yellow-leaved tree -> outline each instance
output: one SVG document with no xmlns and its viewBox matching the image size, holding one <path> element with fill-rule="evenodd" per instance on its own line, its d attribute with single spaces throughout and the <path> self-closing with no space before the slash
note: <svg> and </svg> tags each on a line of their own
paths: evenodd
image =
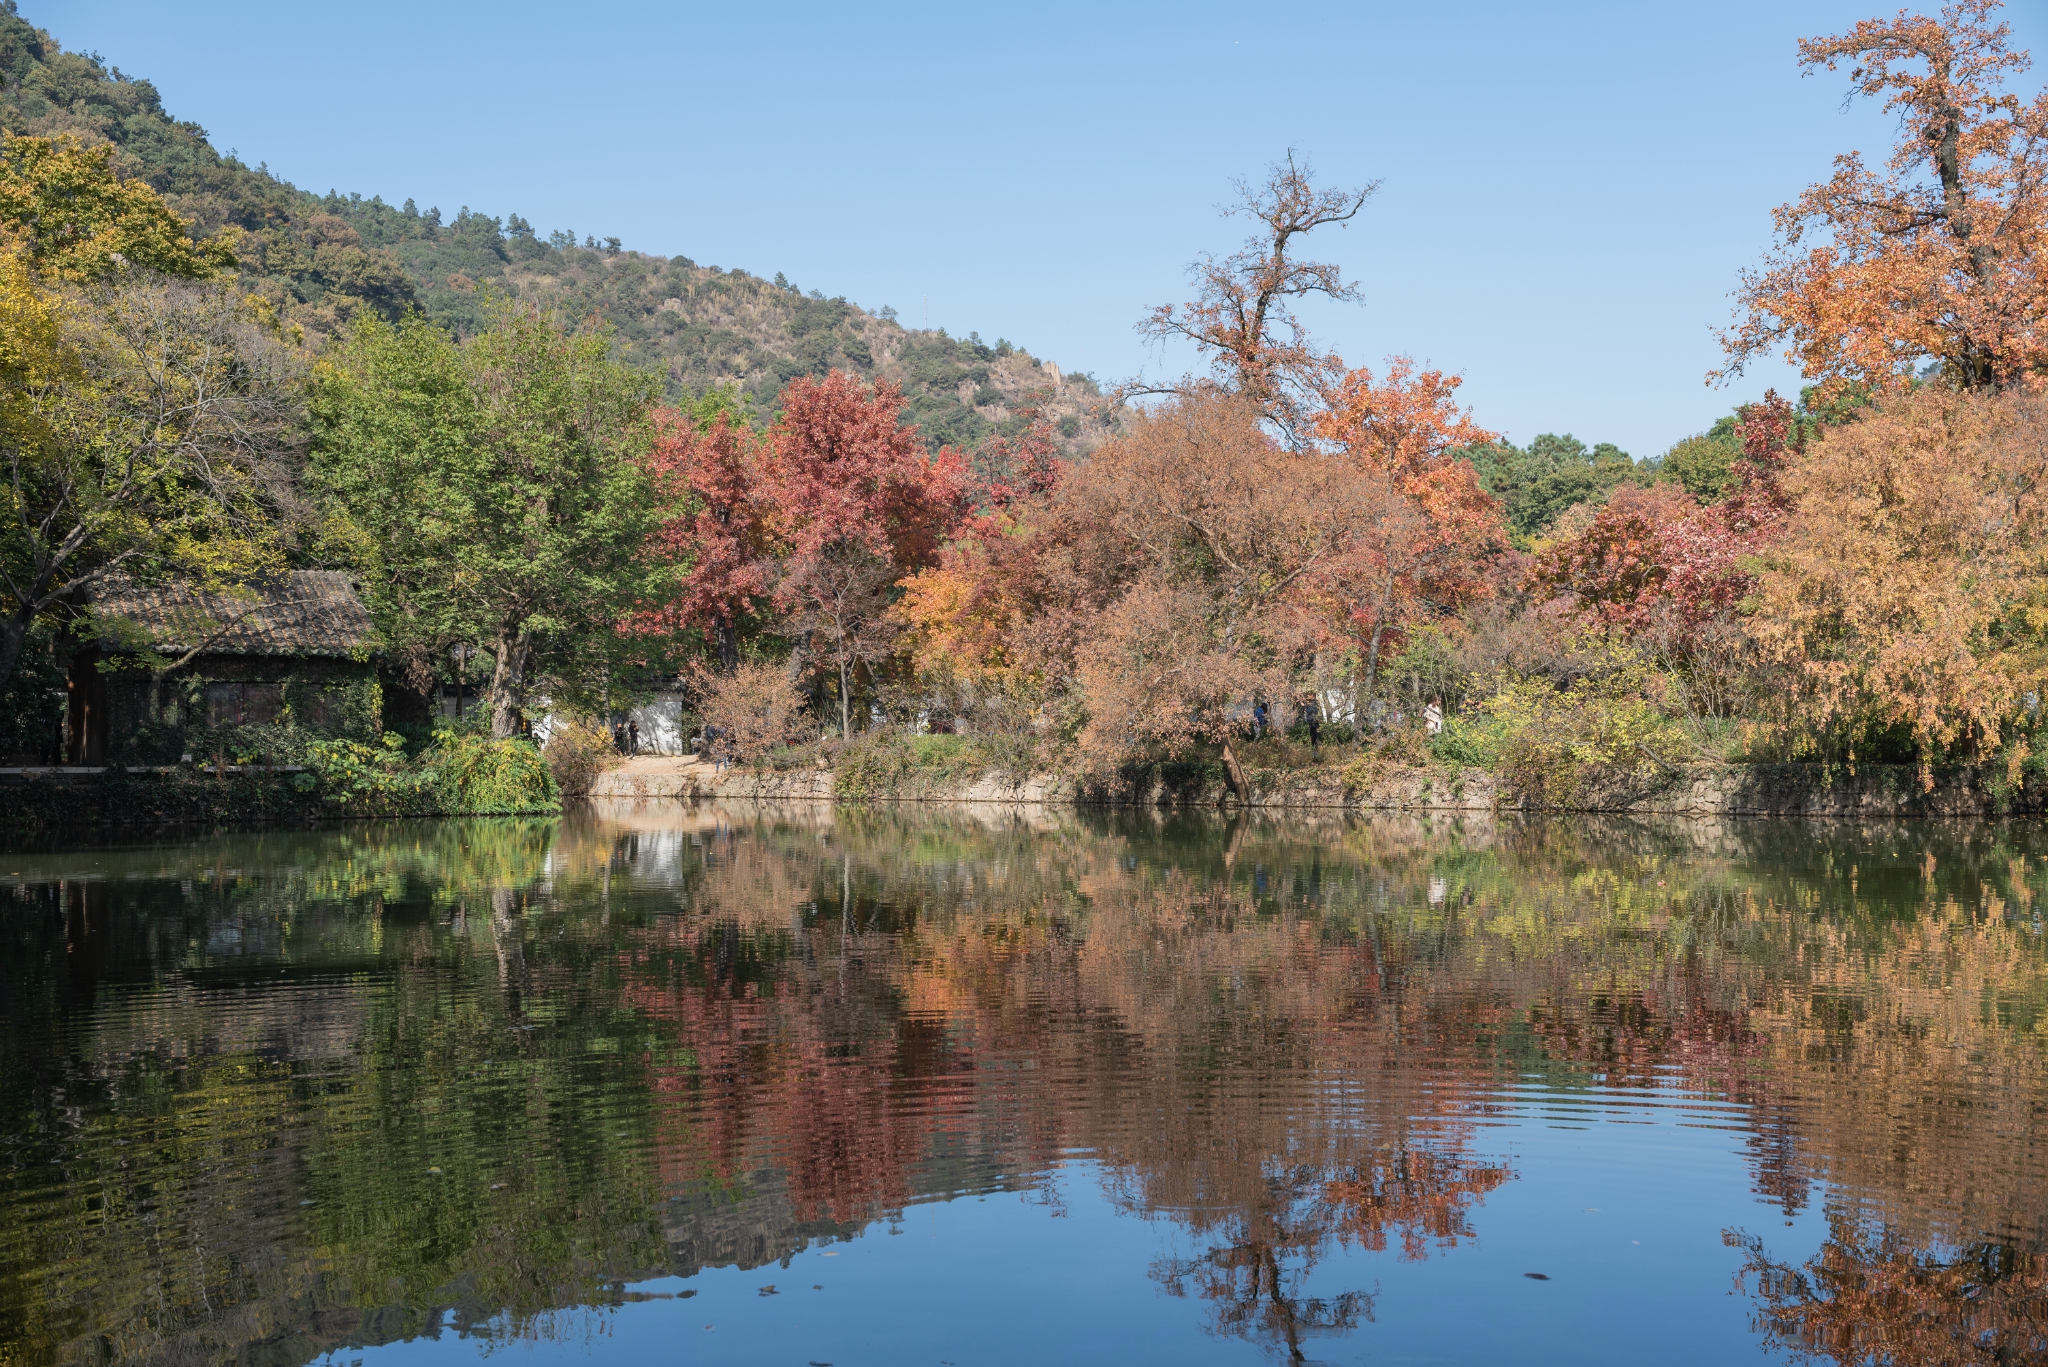
<svg viewBox="0 0 2048 1367">
<path fill-rule="evenodd" d="M 1829 430 L 1784 479 L 1798 509 L 1784 537 L 1766 554 L 1750 628 L 1763 659 L 1783 675 L 1775 723 L 1797 748 L 1855 761 L 1886 739 L 1911 743 L 1928 783 L 1934 759 L 2001 757 L 2015 773 L 2028 756 L 2025 738 L 2048 686 L 2048 398 L 1927 386 L 1883 400 L 1859 421 Z"/>
<path fill-rule="evenodd" d="M 107 149 L 7 135 L 0 147 L 0 516 L 0 689 L 4 689 L 34 631 L 112 577 L 177 578 L 210 587 L 247 583 L 281 569 L 292 494 L 286 458 L 299 430 L 297 355 L 255 305 L 212 276 L 232 260 L 221 243 L 197 243 L 150 187 L 114 175 Z"/>
<path fill-rule="evenodd" d="M 39 275 L 70 281 L 102 280 L 128 266 L 182 278 L 203 280 L 237 264 L 226 235 L 202 241 L 193 240 L 188 225 L 143 181 L 119 179 L 112 167 L 112 144 L 86 145 L 71 137 L 49 139 L 0 133 L 0 223 L 10 228 L 29 267 Z"/>
</svg>

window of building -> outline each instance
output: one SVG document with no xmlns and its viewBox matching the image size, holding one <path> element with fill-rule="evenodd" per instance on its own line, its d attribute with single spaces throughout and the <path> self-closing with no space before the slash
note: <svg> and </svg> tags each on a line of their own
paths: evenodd
<svg viewBox="0 0 2048 1367">
<path fill-rule="evenodd" d="M 218 682 L 207 684 L 205 696 L 207 725 L 214 727 L 237 725 L 265 725 L 275 721 L 283 709 L 282 683 L 238 683 Z"/>
</svg>

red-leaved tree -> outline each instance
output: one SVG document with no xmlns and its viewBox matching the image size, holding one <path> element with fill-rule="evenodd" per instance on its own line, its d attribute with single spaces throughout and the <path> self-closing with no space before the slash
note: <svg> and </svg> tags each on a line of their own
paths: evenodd
<svg viewBox="0 0 2048 1367">
<path fill-rule="evenodd" d="M 893 650 L 901 627 L 891 610 L 899 580 L 931 565 L 967 511 L 968 474 L 963 454 L 949 447 L 928 455 L 912 427 L 899 424 L 904 401 L 900 388 L 884 380 L 871 387 L 837 370 L 822 380 L 799 379 L 783 392 L 784 413 L 768 433 L 763 487 L 774 508 L 771 526 L 789 553 L 780 570 L 774 597 L 804 656 L 837 675 L 842 735 L 850 724 L 849 697 L 860 669 L 871 677 Z"/>
<path fill-rule="evenodd" d="M 643 635 L 701 629 L 715 646 L 721 671 L 729 674 L 737 664 L 739 625 L 767 601 L 776 579 L 775 504 L 764 484 L 765 447 L 762 438 L 730 413 L 720 412 L 701 424 L 688 415 L 668 409 L 656 416 L 656 438 L 644 458 L 659 496 L 677 510 L 660 525 L 650 542 L 650 554 L 682 568 L 673 598 L 647 607 L 630 619 L 629 629 Z"/>
</svg>

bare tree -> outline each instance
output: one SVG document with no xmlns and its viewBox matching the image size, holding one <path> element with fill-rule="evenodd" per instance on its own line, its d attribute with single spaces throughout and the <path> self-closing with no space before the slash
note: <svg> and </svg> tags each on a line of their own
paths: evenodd
<svg viewBox="0 0 2048 1367">
<path fill-rule="evenodd" d="M 1296 260 L 1291 254 L 1298 239 L 1320 227 L 1350 223 L 1378 187 L 1378 181 L 1354 190 L 1315 189 L 1312 168 L 1290 149 L 1283 161 L 1270 167 L 1264 183 L 1235 182 L 1239 200 L 1224 215 L 1255 219 L 1261 226 L 1236 253 L 1220 260 L 1208 254 L 1189 268 L 1197 287 L 1197 298 L 1182 305 L 1161 304 L 1137 327 L 1142 335 L 1159 342 L 1181 339 L 1193 342 L 1212 364 L 1211 379 L 1189 376 L 1172 385 L 1131 384 L 1126 394 L 1184 393 L 1216 385 L 1244 395 L 1297 447 L 1305 417 L 1334 373 L 1333 361 L 1314 347 L 1293 308 L 1294 301 L 1320 294 L 1339 301 L 1359 302 L 1357 287 L 1344 281 L 1336 264 Z"/>
</svg>

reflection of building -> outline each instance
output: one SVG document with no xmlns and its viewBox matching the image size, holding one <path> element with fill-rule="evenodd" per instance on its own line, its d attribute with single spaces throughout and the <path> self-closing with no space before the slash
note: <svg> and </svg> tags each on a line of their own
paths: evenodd
<svg viewBox="0 0 2048 1367">
<path fill-rule="evenodd" d="M 670 1260 L 658 1275 L 689 1277 L 710 1266 L 749 1269 L 779 1262 L 823 1239 L 849 1240 L 863 1229 L 868 1221 L 800 1220 L 793 1209 L 782 1173 L 765 1167 L 722 1182 L 694 1182 L 672 1196 L 661 1222 Z"/>
<path fill-rule="evenodd" d="M 202 592 L 183 586 L 113 586 L 93 600 L 96 637 L 69 661 L 65 758 L 73 764 L 176 762 L 183 755 L 261 755 L 275 759 L 300 734 L 369 736 L 376 728 L 381 698 L 371 653 L 373 626 L 346 575 L 329 571 L 293 571 L 271 585 L 229 593 Z"/>
</svg>

